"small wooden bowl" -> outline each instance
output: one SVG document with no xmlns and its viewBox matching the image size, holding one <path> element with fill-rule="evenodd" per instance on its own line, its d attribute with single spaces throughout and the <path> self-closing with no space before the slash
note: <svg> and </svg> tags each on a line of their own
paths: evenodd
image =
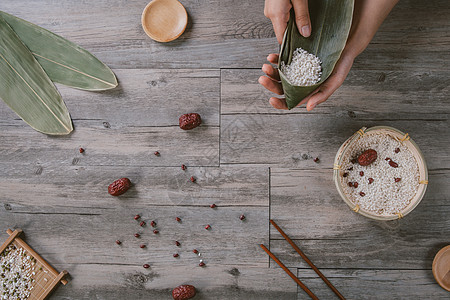
<svg viewBox="0 0 450 300">
<path fill-rule="evenodd" d="M 440 250 L 436 255 L 433 261 L 432 266 L 432 271 L 435 279 L 440 286 L 446 290 L 450 292 L 450 244 Z"/>
<path fill-rule="evenodd" d="M 168 42 L 176 39 L 184 32 L 188 22 L 188 18 L 186 10 L 182 4 L 177 0 L 152 0 L 145 8 L 142 14 L 141 20 L 144 31 L 151 38 L 159 42 Z"/>
</svg>

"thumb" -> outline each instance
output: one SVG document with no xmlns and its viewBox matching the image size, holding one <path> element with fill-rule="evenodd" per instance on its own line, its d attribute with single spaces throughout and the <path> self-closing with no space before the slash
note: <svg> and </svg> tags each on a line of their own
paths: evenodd
<svg viewBox="0 0 450 300">
<path fill-rule="evenodd" d="M 294 10 L 295 14 L 295 18 L 296 24 L 301 35 L 305 37 L 309 37 L 311 34 L 311 25 L 308 6 L 308 0 L 291 0 Z"/>
</svg>

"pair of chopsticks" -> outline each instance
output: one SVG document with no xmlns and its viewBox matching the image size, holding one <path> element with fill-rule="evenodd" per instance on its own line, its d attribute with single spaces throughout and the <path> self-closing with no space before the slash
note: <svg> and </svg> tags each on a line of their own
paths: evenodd
<svg viewBox="0 0 450 300">
<path fill-rule="evenodd" d="M 270 222 L 296 251 L 305 261 L 319 276 L 341 300 L 346 300 L 343 296 L 331 283 L 320 271 L 312 262 L 298 247 L 284 232 L 272 219 Z M 310 297 L 314 299 L 318 300 L 318 297 L 303 283 L 272 253 L 261 243 L 261 248 L 286 272 Z"/>
</svg>

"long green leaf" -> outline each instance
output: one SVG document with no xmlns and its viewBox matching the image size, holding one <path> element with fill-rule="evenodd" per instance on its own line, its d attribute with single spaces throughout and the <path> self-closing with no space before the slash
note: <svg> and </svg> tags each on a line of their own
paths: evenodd
<svg viewBox="0 0 450 300">
<path fill-rule="evenodd" d="M 280 75 L 284 92 L 289 109 L 296 107 L 300 101 L 312 92 L 330 76 L 345 46 L 352 21 L 354 0 L 309 0 L 309 10 L 312 27 L 312 33 L 307 39 L 300 35 L 296 26 L 294 14 L 292 10 L 281 48 L 278 68 L 283 60 L 286 64 L 290 64 L 293 52 L 299 47 L 315 55 L 321 59 L 322 63 L 322 74 L 320 82 L 311 86 L 297 86 L 293 85 L 289 82 L 284 74 L 280 70 Z"/>
<path fill-rule="evenodd" d="M 76 88 L 90 91 L 111 89 L 117 86 L 117 81 L 115 76 L 111 69 L 104 64 L 89 52 L 75 44 L 45 29 L 4 12 L 0 11 L 0 14 L 16 33 L 33 54 L 52 81 Z"/>
<path fill-rule="evenodd" d="M 73 129 L 71 119 L 68 111 L 59 93 L 47 75 L 28 49 L 0 15 L 0 96 L 10 108 L 16 112 L 23 120 L 36 130 L 47 134 L 58 135 L 62 135 L 69 134 Z"/>
</svg>

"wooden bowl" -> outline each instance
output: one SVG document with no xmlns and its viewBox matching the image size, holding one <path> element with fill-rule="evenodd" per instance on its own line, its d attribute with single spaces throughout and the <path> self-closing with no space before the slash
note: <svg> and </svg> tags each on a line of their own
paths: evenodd
<svg viewBox="0 0 450 300">
<path fill-rule="evenodd" d="M 152 0 L 145 8 L 142 14 L 141 21 L 144 30 L 149 37 L 159 42 L 168 42 L 176 39 L 184 32 L 188 22 L 188 18 L 186 10 L 180 2 L 176 0 Z"/>
<path fill-rule="evenodd" d="M 440 250 L 436 255 L 433 261 L 432 266 L 432 271 L 435 279 L 441 287 L 450 292 L 450 244 Z"/>
<path fill-rule="evenodd" d="M 387 126 L 377 126 L 369 128 L 363 127 L 345 141 L 337 152 L 334 163 L 334 172 L 333 176 L 336 187 L 341 197 L 352 210 L 366 217 L 381 221 L 385 221 L 399 219 L 410 213 L 420 202 L 425 194 L 428 182 L 428 171 L 424 156 L 415 142 L 406 134 L 394 128 Z M 340 169 L 346 152 L 354 142 L 355 142 L 364 135 L 377 134 L 381 134 L 379 133 L 388 135 L 402 142 L 412 153 L 418 165 L 419 171 L 419 188 L 415 195 L 411 200 L 409 205 L 405 207 L 402 211 L 395 215 L 379 215 L 372 212 L 363 210 L 353 203 L 353 202 L 344 190 L 340 180 L 343 175 L 344 171 Z M 403 142 L 402 139 L 406 139 Z"/>
</svg>

